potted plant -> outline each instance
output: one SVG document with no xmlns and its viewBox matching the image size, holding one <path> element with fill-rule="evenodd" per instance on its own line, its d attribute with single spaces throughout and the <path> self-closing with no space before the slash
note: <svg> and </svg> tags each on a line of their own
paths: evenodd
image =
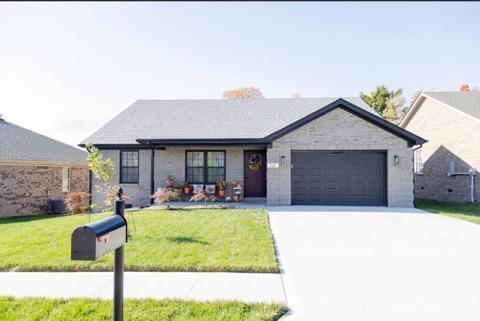
<svg viewBox="0 0 480 321">
<path fill-rule="evenodd" d="M 233 197 L 233 201 L 235 202 L 239 202 L 241 198 L 242 189 L 240 181 L 234 181 L 233 184 L 233 193 L 234 191 Z"/>
<path fill-rule="evenodd" d="M 183 185 L 183 190 L 185 194 L 189 194 L 190 193 L 190 189 L 189 182 L 187 181 L 185 181 Z"/>
<path fill-rule="evenodd" d="M 170 175 L 168 175 L 166 182 L 166 187 L 171 188 L 173 187 L 174 181 L 172 176 Z"/>
<path fill-rule="evenodd" d="M 221 179 L 217 181 L 218 193 L 220 197 L 224 197 L 225 193 L 226 183 L 226 181 Z"/>
<path fill-rule="evenodd" d="M 174 189 L 175 194 L 179 196 L 180 197 L 182 193 L 183 185 L 179 184 L 174 184 L 173 191 Z"/>
</svg>

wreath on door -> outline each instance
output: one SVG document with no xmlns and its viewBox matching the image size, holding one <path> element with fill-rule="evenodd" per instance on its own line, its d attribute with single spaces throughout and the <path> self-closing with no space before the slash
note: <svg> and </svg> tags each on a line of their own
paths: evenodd
<svg viewBox="0 0 480 321">
<path fill-rule="evenodd" d="M 249 169 L 253 171 L 258 171 L 261 167 L 263 164 L 262 155 L 260 154 L 251 154 L 250 156 L 249 154 L 248 165 Z"/>
</svg>

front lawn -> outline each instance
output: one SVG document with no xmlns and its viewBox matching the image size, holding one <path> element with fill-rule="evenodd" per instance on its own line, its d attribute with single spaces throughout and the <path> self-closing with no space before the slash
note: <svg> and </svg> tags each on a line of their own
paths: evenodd
<svg viewBox="0 0 480 321">
<path fill-rule="evenodd" d="M 430 200 L 416 199 L 415 202 L 415 206 L 420 209 L 431 212 L 436 213 L 443 215 L 448 216 L 467 221 L 473 223 L 480 224 L 480 204 L 468 203 L 454 203 L 434 201 Z"/>
<path fill-rule="evenodd" d="M 129 224 L 129 233 L 132 237 L 127 244 L 125 254 L 126 270 L 135 271 L 225 271 L 248 272 L 278 272 L 266 210 L 238 209 L 184 209 L 182 210 L 146 210 L 126 213 Z M 0 270 L 27 271 L 111 271 L 113 264 L 113 252 L 94 262 L 70 261 L 70 242 L 71 234 L 75 227 L 88 223 L 88 215 L 62 216 L 45 215 L 45 216 L 0 219 Z M 104 218 L 107 214 L 91 215 L 93 221 Z M 131 215 L 135 218 L 137 233 L 134 233 Z"/>
<path fill-rule="evenodd" d="M 150 300 L 125 300 L 124 313 L 124 321 L 202 321 L 211 320 L 234 321 L 271 321 L 278 320 L 286 311 L 285 306 L 278 304 L 251 304 L 228 301 L 200 302 L 173 300 Z M 93 299 L 48 299 L 32 298 L 16 299 L 9 297 L 0 297 L 0 320 L 5 321 L 106 321 L 112 320 L 112 301 Z"/>
</svg>

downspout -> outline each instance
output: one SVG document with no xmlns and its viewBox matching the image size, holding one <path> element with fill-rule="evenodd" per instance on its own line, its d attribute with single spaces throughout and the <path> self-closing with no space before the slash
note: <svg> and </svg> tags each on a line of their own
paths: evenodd
<svg viewBox="0 0 480 321">
<path fill-rule="evenodd" d="M 414 207 L 415 205 L 415 159 L 414 157 L 415 151 L 423 147 L 423 144 L 421 144 L 414 148 L 412 148 L 412 152 L 414 165 L 412 170 L 413 174 L 413 187 L 414 203 Z"/>
<path fill-rule="evenodd" d="M 469 173 L 470 173 L 471 183 L 471 202 L 474 203 L 475 201 L 475 180 L 476 172 L 475 168 L 470 168 Z"/>
<path fill-rule="evenodd" d="M 150 177 L 151 175 L 150 188 L 150 195 L 152 195 L 155 193 L 154 188 L 154 169 L 155 153 L 155 149 L 153 148 L 151 148 L 151 170 Z M 150 204 L 153 205 L 154 203 L 154 199 L 152 198 L 150 198 Z"/>
<path fill-rule="evenodd" d="M 413 152 L 421 148 L 422 146 L 423 148 L 423 144 L 419 144 L 421 145 L 417 145 L 419 146 L 412 149 Z"/>
</svg>

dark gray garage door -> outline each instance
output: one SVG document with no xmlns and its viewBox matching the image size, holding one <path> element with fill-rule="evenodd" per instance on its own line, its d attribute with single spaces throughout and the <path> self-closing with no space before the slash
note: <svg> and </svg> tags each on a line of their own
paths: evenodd
<svg viewBox="0 0 480 321">
<path fill-rule="evenodd" d="M 386 205 L 385 168 L 385 153 L 375 152 L 302 152 L 292 152 L 292 204 L 339 205 L 374 205 L 379 206 Z"/>
</svg>

